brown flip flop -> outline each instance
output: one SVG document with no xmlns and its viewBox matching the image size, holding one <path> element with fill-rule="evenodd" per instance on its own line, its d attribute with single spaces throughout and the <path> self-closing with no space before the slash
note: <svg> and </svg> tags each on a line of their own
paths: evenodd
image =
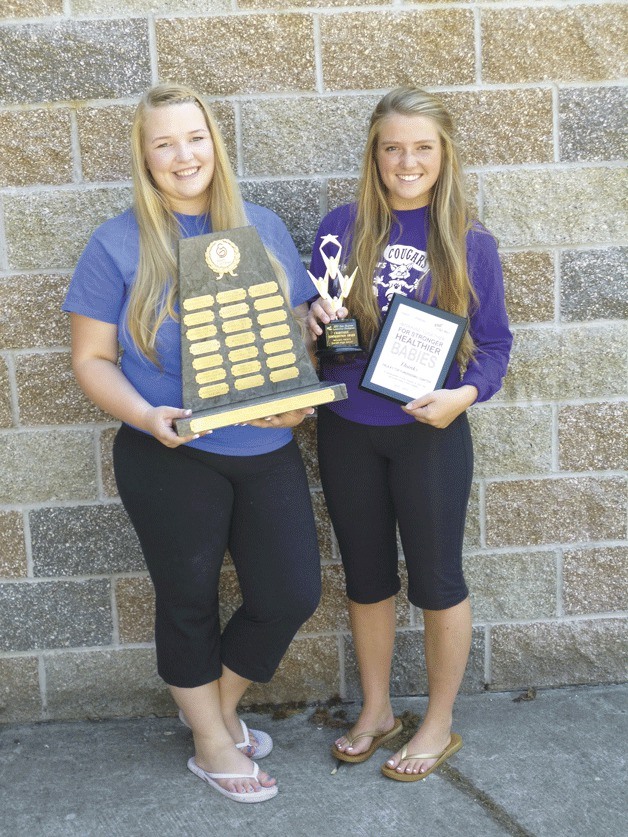
<svg viewBox="0 0 628 837">
<path fill-rule="evenodd" d="M 370 731 L 359 734 L 352 739 L 346 736 L 350 747 L 360 739 L 366 737 L 372 737 L 373 740 L 369 748 L 365 751 L 355 755 L 344 752 L 338 750 L 335 744 L 331 748 L 332 754 L 335 758 L 350 763 L 360 763 L 365 761 L 372 756 L 377 749 L 387 741 L 391 739 L 401 732 L 404 723 L 399 719 L 395 718 L 393 726 L 388 732 L 380 733 Z"/>
<path fill-rule="evenodd" d="M 401 761 L 412 759 L 437 759 L 436 763 L 425 772 L 416 774 L 398 773 L 395 768 L 391 768 L 385 763 L 381 768 L 382 773 L 389 778 L 399 781 L 406 782 L 412 782 L 424 779 L 445 761 L 462 747 L 462 739 L 460 735 L 452 732 L 449 744 L 441 753 L 435 754 L 407 754 L 407 744 L 402 748 L 401 755 Z"/>
</svg>

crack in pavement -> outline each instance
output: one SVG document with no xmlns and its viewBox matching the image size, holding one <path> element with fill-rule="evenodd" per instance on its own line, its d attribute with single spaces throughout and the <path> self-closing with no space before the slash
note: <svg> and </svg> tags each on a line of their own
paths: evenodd
<svg viewBox="0 0 628 837">
<path fill-rule="evenodd" d="M 453 785 L 467 796 L 481 804 L 494 821 L 505 829 L 507 833 L 513 837 L 537 837 L 519 823 L 498 803 L 487 793 L 479 788 L 458 770 L 446 762 L 439 769 L 439 773 Z"/>
</svg>

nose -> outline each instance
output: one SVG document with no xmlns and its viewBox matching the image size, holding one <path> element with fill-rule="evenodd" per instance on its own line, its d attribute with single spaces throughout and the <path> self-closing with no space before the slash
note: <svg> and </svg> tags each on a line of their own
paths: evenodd
<svg viewBox="0 0 628 837">
<path fill-rule="evenodd" d="M 190 144 L 186 142 L 182 142 L 176 145 L 176 155 L 178 160 L 185 161 L 193 158 L 193 154 L 192 149 Z"/>
<path fill-rule="evenodd" d="M 402 166 L 409 168 L 413 167 L 415 163 L 416 157 L 415 153 L 411 150 L 406 150 L 402 152 L 401 162 Z"/>
</svg>

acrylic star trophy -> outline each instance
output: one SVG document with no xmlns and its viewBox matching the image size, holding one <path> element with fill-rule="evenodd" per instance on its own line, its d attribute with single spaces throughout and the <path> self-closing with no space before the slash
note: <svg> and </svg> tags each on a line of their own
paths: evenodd
<svg viewBox="0 0 628 837">
<path fill-rule="evenodd" d="M 321 298 L 330 302 L 334 313 L 342 307 L 350 292 L 357 272 L 357 267 L 351 276 L 344 275 L 340 269 L 342 246 L 335 235 L 328 234 L 322 239 L 319 250 L 326 268 L 324 277 L 318 279 L 309 271 L 307 271 Z M 358 324 L 356 318 L 336 319 L 326 324 L 320 324 L 323 332 L 318 338 L 316 354 L 327 358 L 343 354 L 360 352 Z"/>
<path fill-rule="evenodd" d="M 319 381 L 298 325 L 282 292 L 260 236 L 254 227 L 249 226 L 185 239 L 179 241 L 179 289 L 183 391 L 183 407 L 192 410 L 192 416 L 174 422 L 179 437 L 347 398 L 346 385 Z"/>
</svg>

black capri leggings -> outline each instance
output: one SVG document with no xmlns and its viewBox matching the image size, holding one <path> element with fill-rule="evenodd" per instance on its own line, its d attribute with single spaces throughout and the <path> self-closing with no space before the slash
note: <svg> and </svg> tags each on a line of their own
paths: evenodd
<svg viewBox="0 0 628 837">
<path fill-rule="evenodd" d="M 339 544 L 346 576 L 347 596 L 356 603 L 370 604 L 385 600 L 400 591 L 396 529 L 397 521 L 408 573 L 408 599 L 417 607 L 433 610 L 447 609 L 463 601 L 468 594 L 462 571 L 462 547 L 465 521 L 473 468 L 473 454 L 470 430 L 466 414 L 461 414 L 444 430 L 420 423 L 380 427 L 351 422 L 324 408 L 320 408 L 318 419 L 319 458 L 322 484 L 330 515 Z"/>
<path fill-rule="evenodd" d="M 238 675 L 261 683 L 270 680 L 298 628 L 316 610 L 321 592 L 320 561 L 308 483 L 296 441 L 270 453 L 251 456 L 225 456 L 183 446 L 171 450 L 150 436 L 123 424 L 114 442 L 114 468 L 120 496 L 138 535 L 156 595 L 155 635 L 159 675 L 170 685 L 187 688 L 203 685 L 221 677 L 221 662 Z M 218 589 L 220 570 L 227 547 L 233 559 L 244 601 L 220 633 Z"/>
</svg>

